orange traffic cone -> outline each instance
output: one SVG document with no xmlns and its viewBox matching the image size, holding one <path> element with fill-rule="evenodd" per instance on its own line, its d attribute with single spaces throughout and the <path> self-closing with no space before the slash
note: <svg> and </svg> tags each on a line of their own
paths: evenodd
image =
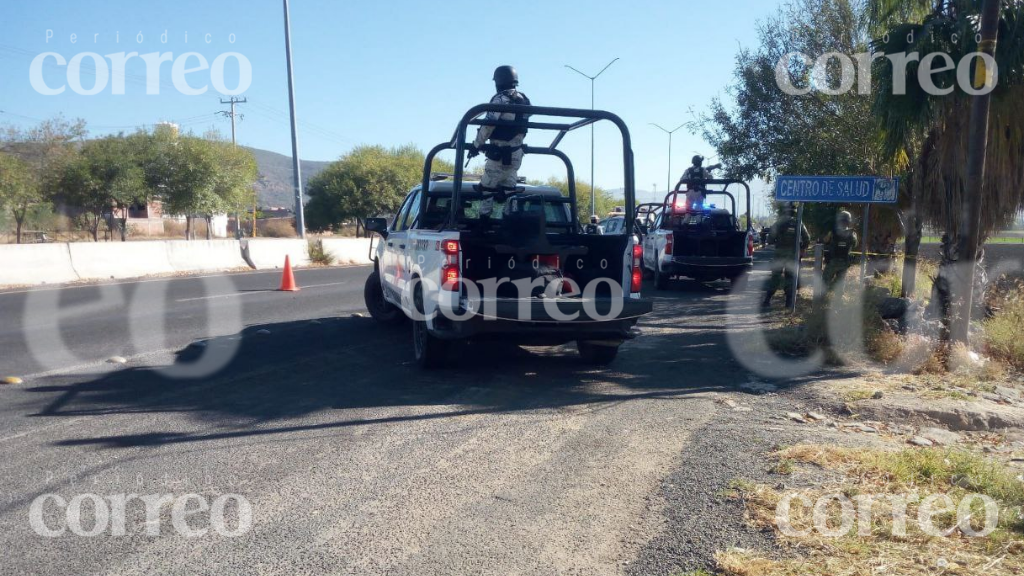
<svg viewBox="0 0 1024 576">
<path fill-rule="evenodd" d="M 286 255 L 285 263 L 282 278 L 282 282 L 279 291 L 286 291 L 293 292 L 301 290 L 296 283 L 290 262 L 290 257 Z"/>
</svg>

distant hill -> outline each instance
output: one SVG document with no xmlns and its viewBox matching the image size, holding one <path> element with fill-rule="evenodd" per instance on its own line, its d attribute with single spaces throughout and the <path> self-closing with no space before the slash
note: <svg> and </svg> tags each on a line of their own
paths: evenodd
<svg viewBox="0 0 1024 576">
<path fill-rule="evenodd" d="M 665 194 L 661 192 L 657 193 L 657 197 L 655 200 L 655 193 L 650 191 L 637 189 L 635 192 L 636 196 L 636 200 L 642 203 L 656 201 L 660 201 L 664 199 Z M 617 199 L 624 199 L 624 195 L 625 193 L 624 188 L 614 188 L 606 191 Z"/>
<path fill-rule="evenodd" d="M 257 163 L 260 176 L 257 186 L 260 207 L 292 207 L 294 203 L 292 159 L 288 156 L 265 150 L 246 147 L 253 153 Z M 321 172 L 330 162 L 308 161 L 302 160 L 301 167 L 304 189 L 310 179 Z"/>
</svg>

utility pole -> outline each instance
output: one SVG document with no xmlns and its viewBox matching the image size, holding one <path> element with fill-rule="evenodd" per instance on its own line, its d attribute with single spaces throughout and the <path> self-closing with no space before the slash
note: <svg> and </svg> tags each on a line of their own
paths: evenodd
<svg viewBox="0 0 1024 576">
<path fill-rule="evenodd" d="M 671 183 L 672 179 L 671 161 L 672 163 L 672 137 L 674 133 L 683 127 L 685 123 L 680 125 L 672 130 L 668 130 L 655 123 L 648 123 L 653 126 L 654 126 L 668 134 L 669 137 L 668 142 L 668 169 L 667 192 L 674 190 Z"/>
<path fill-rule="evenodd" d="M 236 116 L 236 112 L 235 108 L 236 104 L 242 104 L 247 103 L 247 98 L 240 98 L 232 96 L 228 100 L 220 99 L 221 104 L 230 104 L 230 111 L 220 111 L 218 113 L 231 119 L 231 136 L 233 145 L 237 145 L 236 138 L 236 125 L 235 120 Z M 244 115 L 237 115 L 240 116 L 244 119 Z"/>
<path fill-rule="evenodd" d="M 981 218 L 988 143 L 991 94 L 990 89 L 987 93 L 973 97 L 969 137 L 967 182 L 964 200 L 964 220 L 959 249 L 961 261 L 970 266 L 970 271 L 963 280 L 965 285 L 960 287 L 961 298 L 957 298 L 954 290 L 954 300 L 959 302 L 960 307 L 952 322 L 951 337 L 954 342 L 969 344 L 971 315 L 973 307 L 973 294 L 977 257 L 981 240 Z M 985 0 L 982 8 L 979 53 L 995 56 L 997 42 L 1001 0 Z M 983 59 L 978 59 L 973 83 L 975 89 L 992 88 L 996 71 L 988 69 Z"/>
<path fill-rule="evenodd" d="M 298 140 L 294 85 L 290 35 L 290 27 L 289 4 L 288 0 L 283 0 L 285 35 L 285 42 L 290 113 L 291 123 L 291 137 L 293 161 L 293 168 L 295 199 L 295 226 L 300 238 L 305 239 L 306 235 L 304 220 L 303 194 Z"/>
<path fill-rule="evenodd" d="M 232 95 L 228 100 L 220 99 L 220 104 L 230 104 L 230 111 L 220 111 L 219 114 L 230 118 L 231 122 L 231 136 L 233 146 L 237 146 L 236 135 L 236 112 L 235 108 L 236 104 L 242 104 L 247 103 L 246 97 L 238 98 Z M 236 221 L 236 239 L 241 239 L 242 235 L 241 224 L 241 212 L 236 205 L 236 211 L 235 215 Z M 244 118 L 244 115 L 238 115 L 240 116 Z"/>
<path fill-rule="evenodd" d="M 596 215 L 596 185 L 594 181 L 595 151 L 595 131 L 594 133 L 595 124 L 591 122 L 591 176 L 590 180 L 591 190 L 591 208 L 592 216 Z M 591 81 L 591 110 L 595 110 L 595 80 L 606 70 L 620 58 L 617 57 L 610 62 L 599 72 L 593 76 L 588 75 L 569 65 L 565 65 L 565 67 L 587 78 Z"/>
</svg>

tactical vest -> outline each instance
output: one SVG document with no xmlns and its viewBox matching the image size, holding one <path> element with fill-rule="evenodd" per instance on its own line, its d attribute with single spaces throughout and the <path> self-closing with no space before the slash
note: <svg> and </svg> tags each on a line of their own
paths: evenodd
<svg viewBox="0 0 1024 576">
<path fill-rule="evenodd" d="M 791 252 L 795 250 L 798 234 L 797 222 L 791 218 L 783 222 L 779 229 L 779 233 L 775 243 L 777 249 Z"/>
<path fill-rule="evenodd" d="M 851 230 L 838 230 L 833 233 L 830 245 L 830 253 L 832 259 L 836 259 L 845 260 L 849 259 L 854 243 L 854 236 Z"/>
<path fill-rule="evenodd" d="M 495 128 L 490 137 L 492 140 L 507 141 L 511 141 L 517 136 L 525 136 L 529 130 L 526 128 L 527 116 L 522 113 L 517 113 L 514 120 L 515 126 L 499 126 Z M 531 105 L 530 101 L 526 95 L 516 90 L 510 90 L 508 95 L 512 101 L 511 105 L 527 106 Z"/>
</svg>

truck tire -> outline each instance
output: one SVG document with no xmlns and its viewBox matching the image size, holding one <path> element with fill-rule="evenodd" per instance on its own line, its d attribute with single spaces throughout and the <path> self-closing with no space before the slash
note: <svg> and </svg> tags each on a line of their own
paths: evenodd
<svg viewBox="0 0 1024 576">
<path fill-rule="evenodd" d="M 606 345 L 582 340 L 577 342 L 577 346 L 581 359 L 588 364 L 600 366 L 606 366 L 612 363 L 616 357 L 621 343 L 614 345 Z"/>
<path fill-rule="evenodd" d="M 383 293 L 379 272 L 375 269 L 373 273 L 368 277 L 364 286 L 364 302 L 372 318 L 378 322 L 388 325 L 395 325 L 403 321 L 405 317 L 403 311 L 386 300 Z"/>
<path fill-rule="evenodd" d="M 417 365 L 424 369 L 432 370 L 445 367 L 448 361 L 450 348 L 448 341 L 440 339 L 430 334 L 425 320 L 417 319 L 413 321 L 413 336 L 414 354 Z M 414 294 L 414 305 L 419 313 L 423 315 L 423 303 L 422 288 L 418 282 Z"/>
<path fill-rule="evenodd" d="M 669 279 L 668 275 L 664 274 L 660 271 L 660 265 L 656 262 L 654 272 L 654 278 L 655 288 L 658 290 L 668 290 Z"/>
</svg>

